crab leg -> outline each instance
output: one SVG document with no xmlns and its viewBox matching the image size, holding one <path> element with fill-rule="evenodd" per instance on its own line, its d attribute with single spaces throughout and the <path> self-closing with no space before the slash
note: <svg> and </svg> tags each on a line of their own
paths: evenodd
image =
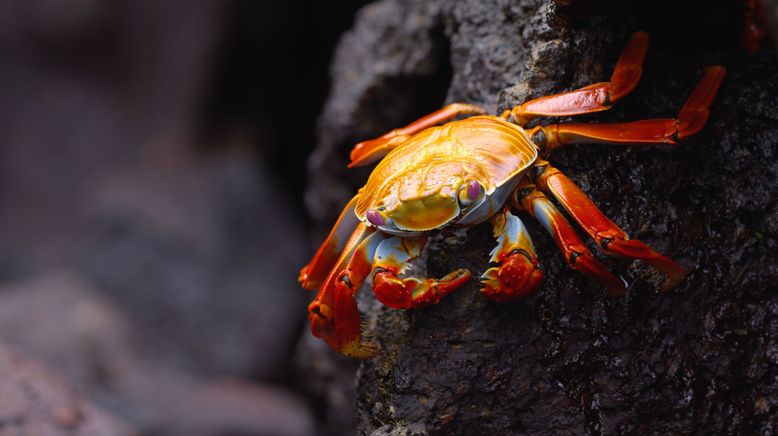
<svg viewBox="0 0 778 436">
<path fill-rule="evenodd" d="M 399 277 L 411 268 L 410 261 L 421 255 L 427 239 L 423 237 L 411 238 L 391 237 L 382 241 L 378 246 L 374 260 L 372 276 L 373 289 L 378 300 L 387 306 L 400 309 L 415 308 L 438 303 L 442 297 L 452 292 L 469 281 L 471 276 L 469 271 L 465 269 L 457 269 L 439 280 L 427 278 L 423 280 L 413 277 Z"/>
<path fill-rule="evenodd" d="M 570 267 L 585 275 L 595 279 L 602 283 L 610 296 L 618 297 L 624 294 L 624 282 L 615 276 L 593 256 L 573 228 L 569 222 L 545 195 L 530 185 L 524 185 L 526 189 L 518 199 L 519 207 L 537 219 L 553 238 L 557 246 L 563 253 L 565 260 Z"/>
<path fill-rule="evenodd" d="M 563 145 L 577 143 L 636 144 L 666 143 L 675 144 L 679 140 L 698 133 L 704 126 L 709 116 L 709 108 L 727 71 L 721 66 L 706 67 L 705 74 L 685 103 L 677 118 L 644 120 L 624 123 L 606 124 L 589 124 L 575 123 L 540 126 L 528 130 L 530 137 L 546 153 Z"/>
<path fill-rule="evenodd" d="M 502 115 L 507 118 L 511 117 L 512 121 L 522 126 L 534 118 L 544 116 L 569 116 L 606 110 L 614 103 L 632 91 L 637 84 L 642 74 L 642 66 L 648 46 L 648 34 L 644 32 L 636 32 L 632 36 L 620 57 L 609 82 L 601 82 L 568 92 L 538 98 L 517 106 Z"/>
<path fill-rule="evenodd" d="M 351 161 L 348 168 L 370 164 L 383 157 L 390 151 L 404 142 L 413 135 L 425 129 L 448 121 L 460 115 L 467 115 L 482 114 L 486 112 L 483 108 L 474 105 L 459 103 L 453 103 L 419 119 L 404 127 L 393 130 L 377 138 L 361 142 L 356 144 L 350 155 Z"/>
<path fill-rule="evenodd" d="M 499 264 L 499 266 L 489 268 L 481 277 L 484 286 L 481 290 L 484 296 L 499 302 L 505 302 L 531 295 L 542 285 L 543 275 L 540 269 L 529 233 L 521 220 L 506 208 L 502 212 L 495 215 L 490 219 L 493 229 L 493 234 L 499 244 L 492 250 L 490 262 Z"/>
<path fill-rule="evenodd" d="M 332 348 L 345 355 L 356 357 L 370 357 L 376 353 L 377 347 L 361 331 L 361 320 L 356 301 L 356 294 L 371 270 L 371 262 L 378 244 L 383 238 L 382 234 L 360 222 L 331 273 L 327 278 L 315 300 L 309 306 L 309 317 L 313 335 L 325 340 Z"/>
<path fill-rule="evenodd" d="M 354 207 L 356 203 L 357 197 L 351 199 L 342 212 L 336 223 L 328 236 L 317 251 L 309 263 L 302 268 L 299 274 L 298 279 L 304 289 L 313 290 L 318 290 L 329 273 L 330 273 L 347 243 L 352 233 L 359 223 L 359 221 L 354 212 Z"/>
<path fill-rule="evenodd" d="M 660 254 L 641 241 L 632 239 L 621 229 L 606 217 L 592 201 L 568 178 L 557 169 L 551 166 L 546 161 L 539 161 L 538 165 L 542 172 L 536 177 L 535 181 L 541 190 L 552 195 L 561 203 L 564 208 L 605 253 L 635 259 L 641 259 L 668 275 L 662 290 L 668 290 L 676 286 L 686 275 L 686 270 L 680 265 L 669 258 Z"/>
</svg>

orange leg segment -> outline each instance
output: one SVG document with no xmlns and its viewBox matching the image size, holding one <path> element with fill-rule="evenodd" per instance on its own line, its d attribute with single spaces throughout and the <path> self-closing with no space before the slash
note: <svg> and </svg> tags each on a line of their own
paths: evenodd
<svg viewBox="0 0 778 436">
<path fill-rule="evenodd" d="M 726 69 L 721 66 L 708 66 L 703 77 L 682 108 L 678 117 L 678 139 L 682 139 L 697 133 L 703 128 L 707 121 L 709 116 L 709 108 L 718 91 L 726 73 Z"/>
<path fill-rule="evenodd" d="M 425 129 L 451 120 L 460 115 L 472 115 L 486 113 L 485 109 L 474 105 L 459 103 L 448 104 L 443 108 L 413 122 L 405 127 L 393 130 L 377 138 L 357 143 L 350 154 L 351 161 L 348 168 L 366 165 L 376 161 L 404 142 L 413 135 Z"/>
<path fill-rule="evenodd" d="M 686 138 L 699 132 L 704 126 L 709 116 L 709 108 L 720 86 L 726 72 L 725 68 L 718 66 L 707 67 L 705 74 L 683 106 L 677 118 L 643 120 L 625 123 L 581 124 L 583 123 L 554 124 L 546 126 L 538 126 L 528 131 L 534 142 L 546 152 L 567 144 L 584 143 L 627 144 L 676 144 L 678 140 Z"/>
<path fill-rule="evenodd" d="M 298 279 L 304 289 L 312 290 L 316 290 L 321 287 L 323 282 L 329 275 L 359 222 L 354 212 L 354 207 L 358 198 L 356 196 L 351 199 L 342 212 L 336 223 L 328 236 L 317 251 L 309 263 L 302 268 L 299 274 Z"/>
<path fill-rule="evenodd" d="M 544 194 L 535 189 L 533 189 L 523 194 L 519 201 L 519 207 L 536 218 L 551 235 L 559 249 L 563 252 L 564 258 L 570 267 L 589 277 L 599 281 L 606 289 L 610 296 L 617 297 L 624 295 L 625 287 L 623 281 L 614 275 L 601 263 L 595 259 L 568 221 Z"/>
<path fill-rule="evenodd" d="M 565 209 L 606 254 L 615 255 L 635 259 L 641 259 L 660 270 L 667 275 L 667 279 L 663 285 L 663 290 L 668 290 L 676 286 L 685 276 L 687 272 L 681 265 L 651 249 L 648 245 L 638 240 L 632 239 L 621 229 L 606 217 L 592 201 L 568 178 L 558 170 L 552 167 L 546 162 L 541 162 L 543 171 L 535 180 L 541 190 L 551 194 L 560 202 Z"/>
<path fill-rule="evenodd" d="M 632 91 L 639 81 L 642 74 L 642 66 L 648 46 L 648 34 L 644 32 L 636 32 L 632 36 L 622 53 L 609 81 L 594 84 L 572 91 L 535 99 L 513 108 L 510 112 L 512 121 L 522 126 L 534 118 L 544 116 L 569 116 L 606 110 L 614 103 Z"/>
</svg>

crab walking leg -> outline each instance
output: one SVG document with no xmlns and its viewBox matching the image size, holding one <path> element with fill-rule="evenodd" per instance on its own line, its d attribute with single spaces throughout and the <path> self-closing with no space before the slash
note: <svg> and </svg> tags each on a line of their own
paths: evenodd
<svg viewBox="0 0 778 436">
<path fill-rule="evenodd" d="M 354 207 L 358 198 L 354 196 L 349 202 L 344 209 L 330 233 L 315 254 L 309 263 L 302 268 L 299 274 L 298 279 L 304 289 L 313 290 L 319 289 L 329 273 L 330 273 L 347 243 L 352 233 L 360 222 L 354 212 Z"/>
<path fill-rule="evenodd" d="M 727 71 L 721 66 L 706 67 L 705 74 L 681 109 L 677 118 L 643 120 L 625 123 L 603 124 L 591 124 L 575 123 L 538 126 L 527 131 L 530 137 L 546 154 L 554 149 L 567 144 L 584 143 L 627 144 L 646 144 L 659 143 L 676 144 L 678 140 L 691 136 L 701 131 L 709 118 L 709 108 Z"/>
<path fill-rule="evenodd" d="M 455 270 L 439 280 L 427 278 L 422 280 L 414 277 L 399 277 L 411 268 L 410 261 L 420 255 L 426 243 L 427 237 L 409 238 L 390 237 L 379 244 L 373 263 L 372 278 L 373 289 L 378 300 L 385 305 L 393 308 L 404 309 L 420 307 L 438 303 L 442 297 L 452 292 L 469 281 L 471 276 L 469 271 L 465 269 Z"/>
<path fill-rule="evenodd" d="M 541 190 L 554 196 L 575 220 L 606 254 L 644 260 L 667 275 L 667 279 L 663 285 L 663 290 L 668 290 L 676 286 L 686 275 L 686 269 L 669 258 L 660 254 L 641 241 L 634 239 L 630 239 L 626 233 L 606 217 L 592 201 L 567 177 L 558 170 L 544 161 L 540 161 L 539 166 L 542 172 L 537 176 L 535 181 Z"/>
<path fill-rule="evenodd" d="M 475 105 L 460 103 L 453 103 L 413 122 L 405 127 L 393 130 L 377 138 L 361 142 L 355 145 L 350 154 L 351 161 L 348 168 L 366 165 L 376 161 L 404 142 L 411 136 L 425 129 L 451 120 L 460 115 L 474 115 L 487 113 L 485 109 Z"/>
<path fill-rule="evenodd" d="M 309 318 L 313 335 L 322 338 L 333 348 L 342 354 L 354 357 L 370 357 L 376 353 L 377 347 L 361 330 L 361 320 L 356 301 L 356 294 L 371 270 L 371 262 L 377 246 L 383 238 L 382 234 L 365 225 L 360 223 L 316 298 L 309 306 Z"/>
<path fill-rule="evenodd" d="M 681 109 L 678 118 L 678 139 L 683 139 L 699 132 L 705 125 L 709 117 L 709 109 L 718 91 L 726 73 L 726 69 L 722 66 L 714 65 L 705 68 L 705 74 L 696 87 Z"/>
<path fill-rule="evenodd" d="M 642 66 L 648 46 L 648 34 L 644 32 L 636 32 L 632 36 L 620 57 L 609 82 L 602 82 L 594 84 L 572 91 L 535 99 L 515 107 L 503 114 L 504 118 L 511 117 L 512 121 L 522 126 L 534 118 L 544 116 L 569 116 L 606 110 L 614 103 L 632 91 L 639 81 L 642 74 Z"/>
<path fill-rule="evenodd" d="M 625 287 L 623 281 L 615 276 L 593 256 L 567 220 L 562 214 L 543 193 L 535 189 L 524 192 L 519 200 L 519 207 L 537 219 L 553 238 L 557 246 L 563 253 L 565 260 L 570 267 L 589 277 L 596 279 L 605 287 L 609 295 L 614 297 L 623 296 Z"/>
<path fill-rule="evenodd" d="M 521 220 L 506 208 L 490 219 L 493 229 L 493 234 L 499 244 L 492 250 L 490 262 L 499 264 L 499 266 L 489 268 L 481 277 L 484 286 L 481 290 L 483 295 L 498 302 L 505 302 L 525 297 L 534 294 L 542 283 L 543 278 L 529 233 Z"/>
</svg>

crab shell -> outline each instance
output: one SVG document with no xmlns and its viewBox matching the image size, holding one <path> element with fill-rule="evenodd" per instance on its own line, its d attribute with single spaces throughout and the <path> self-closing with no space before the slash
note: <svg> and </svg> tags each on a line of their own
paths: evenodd
<svg viewBox="0 0 778 436">
<path fill-rule="evenodd" d="M 498 117 L 483 115 L 452 122 L 420 132 L 386 155 L 374 169 L 366 184 L 359 192 L 355 212 L 360 221 L 366 222 L 368 210 L 378 211 L 384 218 L 384 225 L 376 226 L 384 232 L 400 236 L 413 236 L 450 225 L 470 226 L 484 221 L 499 211 L 521 178 L 538 158 L 538 150 L 523 129 Z M 463 202 L 460 193 L 471 181 L 477 181 L 482 188 L 482 195 L 470 202 Z"/>
</svg>

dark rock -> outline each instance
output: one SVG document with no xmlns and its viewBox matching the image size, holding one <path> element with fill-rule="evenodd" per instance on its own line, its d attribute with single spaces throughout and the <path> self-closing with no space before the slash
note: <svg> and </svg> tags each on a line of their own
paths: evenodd
<svg viewBox="0 0 778 436">
<path fill-rule="evenodd" d="M 137 433 L 122 421 L 92 404 L 57 375 L 51 372 L 39 363 L 0 342 L 0 422 L 0 432 L 10 435 L 23 434 L 50 435 L 79 435 L 87 436 L 132 435 Z"/>
<path fill-rule="evenodd" d="M 33 0 L 17 4 L 9 2 L 0 5 L 0 47 L 3 65 L 0 71 L 0 90 L 5 104 L 0 109 L 0 129 L 6 133 L 0 149 L 0 238 L 4 250 L 0 254 L 0 278 L 23 276 L 54 264 L 61 264 L 72 259 L 89 225 L 86 212 L 92 187 L 99 184 L 105 176 L 140 163 L 180 161 L 187 150 L 196 115 L 195 108 L 208 72 L 211 49 L 216 42 L 223 3 L 212 0 L 178 1 L 163 3 L 116 0 L 109 3 L 85 3 L 67 6 L 43 0 Z"/>
<path fill-rule="evenodd" d="M 778 349 L 774 338 L 778 324 L 778 260 L 775 232 L 775 205 L 778 201 L 778 63 L 772 50 L 750 55 L 735 48 L 739 20 L 730 8 L 707 6 L 705 19 L 687 14 L 702 3 L 675 8 L 668 2 L 465 1 L 443 7 L 444 2 L 385 0 L 363 9 L 353 31 L 343 39 L 333 66 L 334 91 L 321 118 L 320 147 L 310 162 L 315 183 L 307 202 L 323 227 L 331 224 L 336 211 L 363 181 L 367 172 L 346 173 L 343 169 L 352 143 L 391 129 L 382 122 L 419 117 L 427 112 L 412 107 L 413 115 L 403 113 L 401 107 L 376 115 L 373 97 L 382 94 L 412 102 L 408 87 L 393 88 L 396 78 L 406 84 L 440 73 L 446 44 L 435 36 L 436 23 L 444 24 L 453 70 L 447 100 L 483 104 L 495 112 L 534 97 L 606 80 L 629 34 L 639 26 L 651 32 L 652 42 L 640 86 L 609 112 L 576 118 L 584 122 L 620 121 L 674 116 L 698 79 L 703 66 L 719 62 L 730 70 L 703 132 L 675 147 L 637 147 L 575 146 L 557 152 L 550 160 L 582 187 L 611 219 L 636 237 L 690 268 L 689 278 L 672 293 L 658 294 L 656 273 L 642 263 L 604 259 L 630 286 L 624 299 L 601 298 L 601 287 L 567 268 L 551 240 L 531 218 L 525 220 L 535 241 L 546 280 L 539 294 L 518 303 L 498 304 L 482 299 L 475 281 L 435 306 L 415 311 L 390 310 L 374 303 L 368 290 L 361 294 L 368 321 L 374 323 L 383 354 L 363 362 L 359 375 L 358 406 L 360 432 L 370 434 L 585 433 L 773 433 L 778 423 L 774 411 L 778 397 Z M 439 243 L 428 256 L 430 275 L 441 275 L 465 266 L 477 276 L 487 268 L 488 253 L 494 245 L 487 225 L 470 229 L 466 243 L 455 248 Z M 413 63 L 422 50 L 434 65 Z M 369 69 L 378 64 L 383 75 Z"/>
<path fill-rule="evenodd" d="M 0 93 L 3 97 L 0 119 L 0 265 L 0 336 L 42 359 L 84 388 L 98 403 L 119 413 L 150 434 L 311 434 L 314 430 L 308 406 L 297 394 L 267 385 L 265 379 L 290 385 L 294 370 L 287 364 L 303 321 L 304 296 L 294 281 L 305 247 L 290 190 L 271 179 L 254 154 L 242 151 L 253 147 L 281 149 L 264 121 L 252 118 L 214 139 L 200 136 L 213 115 L 206 112 L 208 94 L 221 87 L 214 82 L 215 54 L 234 19 L 226 20 L 224 13 L 245 3 L 204 0 L 82 2 L 69 5 L 43 0 L 0 3 Z M 284 117 L 285 108 L 263 99 L 262 78 L 253 77 L 242 85 L 259 91 L 248 98 Z M 274 19 L 276 28 L 293 28 L 260 6 L 258 24 Z M 281 62 L 273 53 L 251 54 L 263 68 Z M 299 6 L 281 6 L 273 10 L 296 12 Z M 281 78 L 289 66 L 275 68 Z M 271 80 L 275 89 L 287 88 L 276 80 Z M 225 157 L 224 149 L 243 150 Z M 286 46 L 279 50 L 300 57 Z"/>
</svg>

